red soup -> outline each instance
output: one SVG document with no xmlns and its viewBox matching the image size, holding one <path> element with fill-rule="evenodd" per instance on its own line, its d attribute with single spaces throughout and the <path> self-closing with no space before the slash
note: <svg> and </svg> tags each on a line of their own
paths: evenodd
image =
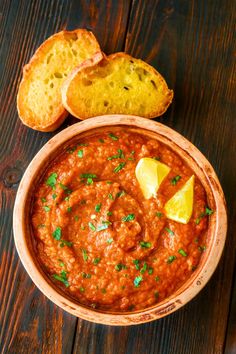
<svg viewBox="0 0 236 354">
<path fill-rule="evenodd" d="M 174 293 L 194 272 L 206 247 L 206 232 L 208 225 L 208 217 L 212 212 L 207 206 L 207 199 L 205 191 L 199 179 L 195 175 L 193 211 L 188 223 L 184 224 L 168 219 L 165 214 L 164 205 L 186 182 L 194 173 L 177 153 L 164 144 L 127 129 L 116 129 L 82 139 L 59 156 L 51 165 L 36 189 L 33 202 L 32 221 L 37 256 L 44 270 L 54 283 L 82 304 L 95 308 L 116 311 L 133 311 L 143 309 L 153 305 Z M 163 181 L 155 196 L 145 199 L 135 175 L 135 169 L 138 162 L 143 157 L 155 158 L 170 167 L 170 172 Z"/>
</svg>

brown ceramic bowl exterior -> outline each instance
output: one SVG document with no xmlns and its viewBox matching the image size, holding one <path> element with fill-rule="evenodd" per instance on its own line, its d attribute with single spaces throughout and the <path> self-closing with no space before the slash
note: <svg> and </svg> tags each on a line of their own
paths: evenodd
<svg viewBox="0 0 236 354">
<path fill-rule="evenodd" d="M 92 118 L 78 123 L 64 130 L 51 139 L 37 154 L 28 167 L 23 177 L 18 190 L 15 203 L 13 223 L 15 244 L 21 260 L 26 270 L 33 281 L 40 290 L 52 301 L 63 309 L 76 316 L 93 322 L 111 325 L 132 325 L 152 321 L 165 316 L 177 310 L 193 298 L 206 285 L 214 271 L 220 259 L 226 238 L 227 220 L 224 195 L 217 177 L 211 165 L 196 147 L 175 131 L 157 122 L 135 116 L 115 115 L 109 115 Z M 43 272 L 35 255 L 30 224 L 30 213 L 31 199 L 36 185 L 50 163 L 58 154 L 58 152 L 68 146 L 77 139 L 91 134 L 95 131 L 102 131 L 108 127 L 112 128 L 118 126 L 127 127 L 151 137 L 156 138 L 175 150 L 189 165 L 201 181 L 207 193 L 209 205 L 216 210 L 209 220 L 208 235 L 207 233 L 208 246 L 201 259 L 200 264 L 193 274 L 173 295 L 161 302 L 147 309 L 135 312 L 117 313 L 99 311 L 81 305 L 56 287 Z"/>
</svg>

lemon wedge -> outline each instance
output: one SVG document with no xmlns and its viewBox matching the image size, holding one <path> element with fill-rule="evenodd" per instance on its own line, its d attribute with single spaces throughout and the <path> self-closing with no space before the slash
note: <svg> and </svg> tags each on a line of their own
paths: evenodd
<svg viewBox="0 0 236 354">
<path fill-rule="evenodd" d="M 141 159 L 140 159 L 136 167 L 135 172 L 136 177 L 139 183 L 141 189 L 145 198 L 145 199 L 149 199 L 156 194 L 157 191 L 162 182 L 169 172 L 170 168 L 166 165 L 152 158 L 143 158 Z"/>
<path fill-rule="evenodd" d="M 194 187 L 194 174 L 183 186 L 179 191 L 175 193 L 173 197 L 166 203 L 164 208 L 166 213 L 167 218 L 176 221 L 180 223 L 187 224 L 189 221 L 191 217 L 193 209 Z"/>
</svg>

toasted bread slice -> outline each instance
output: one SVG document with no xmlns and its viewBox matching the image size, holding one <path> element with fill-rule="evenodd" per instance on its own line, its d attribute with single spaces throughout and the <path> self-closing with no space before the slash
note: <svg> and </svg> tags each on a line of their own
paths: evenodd
<svg viewBox="0 0 236 354">
<path fill-rule="evenodd" d="M 106 57 L 103 53 L 103 58 L 96 56 L 75 68 L 62 85 L 62 101 L 65 108 L 74 116 L 81 119 L 84 119 L 99 115 L 110 114 L 129 114 L 152 118 L 162 115 L 171 103 L 173 96 L 173 91 L 168 89 L 167 85 L 164 79 L 154 68 L 143 61 L 132 57 L 124 53 L 116 53 Z"/>
<path fill-rule="evenodd" d="M 96 39 L 92 33 L 83 29 L 78 29 L 74 31 L 62 31 L 50 37 L 39 47 L 30 61 L 23 69 L 23 77 L 19 87 L 17 99 L 17 105 L 19 116 L 24 124 L 34 129 L 42 131 L 53 131 L 63 122 L 68 113 L 66 111 L 61 102 L 61 86 L 63 82 L 72 69 L 80 64 L 89 57 L 93 57 L 95 53 L 100 52 L 100 47 Z"/>
</svg>

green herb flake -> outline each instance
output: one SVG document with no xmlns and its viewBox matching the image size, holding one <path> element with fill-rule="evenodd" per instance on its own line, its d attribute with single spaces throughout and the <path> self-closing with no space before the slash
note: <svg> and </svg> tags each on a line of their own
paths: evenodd
<svg viewBox="0 0 236 354">
<path fill-rule="evenodd" d="M 187 253 L 182 249 L 179 249 L 178 252 L 180 254 L 184 257 L 187 257 Z"/>
<path fill-rule="evenodd" d="M 61 238 L 62 232 L 60 227 L 57 227 L 53 233 L 52 234 L 54 239 L 56 240 L 60 240 Z"/>
<path fill-rule="evenodd" d="M 169 256 L 168 260 L 167 258 L 167 263 L 170 264 L 175 260 L 176 260 L 177 257 L 173 255 L 171 256 Z"/>
<path fill-rule="evenodd" d="M 111 193 L 109 193 L 108 196 L 109 199 L 112 200 L 113 200 L 113 197 Z"/>
<path fill-rule="evenodd" d="M 52 194 L 52 198 L 55 200 L 57 198 L 57 194 L 53 193 L 55 194 Z"/>
<path fill-rule="evenodd" d="M 206 248 L 205 244 L 204 246 L 199 246 L 198 249 L 200 252 L 205 252 Z"/>
<path fill-rule="evenodd" d="M 205 215 L 209 215 L 208 216 L 213 214 L 214 212 L 214 211 L 207 207 L 206 207 L 205 211 Z"/>
<path fill-rule="evenodd" d="M 124 190 L 121 191 L 116 194 L 116 198 L 118 198 L 124 196 L 126 194 Z"/>
<path fill-rule="evenodd" d="M 150 267 L 148 270 L 148 274 L 151 275 L 153 274 L 153 268 Z"/>
<path fill-rule="evenodd" d="M 60 247 L 65 247 L 63 246 L 72 247 L 73 243 L 69 241 L 65 240 L 61 240 Z"/>
<path fill-rule="evenodd" d="M 98 225 L 96 231 L 97 229 L 97 233 L 98 232 L 105 230 L 109 227 L 109 224 L 105 223 L 106 224 Z"/>
<path fill-rule="evenodd" d="M 77 155 L 79 158 L 83 158 L 83 151 L 81 148 L 79 151 L 78 149 Z"/>
<path fill-rule="evenodd" d="M 100 203 L 95 206 L 95 210 L 96 212 L 100 212 L 102 204 L 103 203 Z"/>
<path fill-rule="evenodd" d="M 164 214 L 160 212 L 156 212 L 155 215 L 159 218 L 161 218 L 163 215 Z"/>
<path fill-rule="evenodd" d="M 84 249 L 82 249 L 82 255 L 85 262 L 89 259 L 88 258 L 87 251 Z"/>
<path fill-rule="evenodd" d="M 100 262 L 101 258 L 97 257 L 99 258 L 95 258 L 93 261 L 93 264 L 96 265 Z"/>
<path fill-rule="evenodd" d="M 91 274 L 83 272 L 81 274 L 83 278 L 90 279 L 91 278 Z"/>
<path fill-rule="evenodd" d="M 85 230 L 85 226 L 82 225 L 80 226 L 81 230 Z"/>
<path fill-rule="evenodd" d="M 111 244 L 113 242 L 113 238 L 109 238 L 109 240 L 108 238 L 106 242 L 109 244 Z"/>
<path fill-rule="evenodd" d="M 127 269 L 126 265 L 119 263 L 121 264 L 117 264 L 115 267 L 115 270 L 119 272 L 120 271 L 123 269 Z"/>
<path fill-rule="evenodd" d="M 96 231 L 96 228 L 92 222 L 89 222 L 88 224 L 89 228 L 93 231 Z"/>
<path fill-rule="evenodd" d="M 171 179 L 171 183 L 172 185 L 176 185 L 177 183 L 181 178 L 182 177 L 178 175 L 176 176 L 175 177 Z"/>
<path fill-rule="evenodd" d="M 204 212 L 199 215 L 199 216 L 195 221 L 196 224 L 198 225 L 203 217 L 212 215 L 214 212 L 214 211 L 207 207 L 206 207 Z"/>
<path fill-rule="evenodd" d="M 112 216 L 112 212 L 110 211 L 108 211 L 107 214 L 107 216 Z"/>
<path fill-rule="evenodd" d="M 65 265 L 59 258 L 58 262 L 59 260 L 59 266 L 64 267 L 65 267 Z"/>
<path fill-rule="evenodd" d="M 104 139 L 100 138 L 101 139 L 98 139 L 100 143 L 104 143 L 105 142 Z"/>
<path fill-rule="evenodd" d="M 160 278 L 159 276 L 156 276 L 155 279 L 156 282 L 159 282 Z"/>
<path fill-rule="evenodd" d="M 166 226 L 165 229 L 171 236 L 174 236 L 174 232 L 168 228 Z"/>
<path fill-rule="evenodd" d="M 46 185 L 50 186 L 52 189 L 55 189 L 57 180 L 57 175 L 58 177 L 57 173 L 52 173 L 48 178 L 46 182 Z"/>
<path fill-rule="evenodd" d="M 136 288 L 140 286 L 140 284 L 143 280 L 143 277 L 141 276 L 137 276 L 134 280 L 134 285 Z"/>
<path fill-rule="evenodd" d="M 108 135 L 112 140 L 117 141 L 119 138 L 112 133 L 109 133 Z"/>
<path fill-rule="evenodd" d="M 71 154 L 76 150 L 76 146 L 72 147 L 67 149 L 67 153 Z"/>
<path fill-rule="evenodd" d="M 116 173 L 117 173 L 122 169 L 123 169 L 126 164 L 127 163 L 123 162 L 121 163 L 116 167 L 115 167 L 113 171 Z"/>
<path fill-rule="evenodd" d="M 72 211 L 72 207 L 68 207 L 67 210 L 67 212 L 71 212 Z"/>
<path fill-rule="evenodd" d="M 59 183 L 60 187 L 68 194 L 71 194 L 72 192 L 67 186 L 61 183 Z"/>
<path fill-rule="evenodd" d="M 147 264 L 148 263 L 144 262 L 143 266 L 140 271 L 141 274 L 144 274 L 147 269 Z"/>
<path fill-rule="evenodd" d="M 135 266 L 135 267 L 138 271 L 140 268 L 139 260 L 135 259 L 134 261 L 133 259 L 133 262 Z"/>
<path fill-rule="evenodd" d="M 111 181 L 107 181 L 106 184 L 110 185 L 114 182 Z"/>
<path fill-rule="evenodd" d="M 54 279 L 55 279 L 61 282 L 67 287 L 69 287 L 69 283 L 67 277 L 67 272 L 63 271 L 62 270 L 61 275 L 55 274 L 52 275 Z"/>
<path fill-rule="evenodd" d="M 85 288 L 81 286 L 80 289 L 79 287 L 80 292 L 84 292 L 85 290 Z"/>
<path fill-rule="evenodd" d="M 118 154 L 108 157 L 107 160 L 111 160 L 121 158 L 125 158 L 123 151 L 120 149 L 116 150 L 118 151 Z"/>
<path fill-rule="evenodd" d="M 159 296 L 159 292 L 157 291 L 154 292 L 154 296 L 157 300 Z"/>
<path fill-rule="evenodd" d="M 41 201 L 44 203 L 47 201 L 46 198 L 41 198 Z"/>
<path fill-rule="evenodd" d="M 77 215 L 75 215 L 74 218 L 75 221 L 78 221 L 79 220 L 79 216 Z"/>
<path fill-rule="evenodd" d="M 133 214 L 128 214 L 128 215 L 122 218 L 122 221 L 126 222 L 131 221 L 135 219 L 135 215 Z"/>
<path fill-rule="evenodd" d="M 101 291 L 104 295 L 106 293 L 106 289 L 104 288 L 102 288 Z"/>
<path fill-rule="evenodd" d="M 93 179 L 97 178 L 97 175 L 96 174 L 88 173 L 82 173 L 84 174 L 80 174 L 80 178 L 83 179 L 92 178 Z"/>
<path fill-rule="evenodd" d="M 157 156 L 153 157 L 153 159 L 157 160 L 155 161 L 160 161 L 161 160 L 160 156 L 155 157 Z"/>
<path fill-rule="evenodd" d="M 69 201 L 70 197 L 68 196 L 64 198 L 65 201 Z"/>
<path fill-rule="evenodd" d="M 43 209 L 46 211 L 44 212 L 48 212 L 52 209 L 48 206 L 43 206 Z"/>
<path fill-rule="evenodd" d="M 78 146 L 83 147 L 85 147 L 89 145 L 88 143 L 79 143 Z"/>
<path fill-rule="evenodd" d="M 144 248 L 150 248 L 152 244 L 149 242 L 141 241 L 140 244 L 141 247 Z"/>
</svg>

